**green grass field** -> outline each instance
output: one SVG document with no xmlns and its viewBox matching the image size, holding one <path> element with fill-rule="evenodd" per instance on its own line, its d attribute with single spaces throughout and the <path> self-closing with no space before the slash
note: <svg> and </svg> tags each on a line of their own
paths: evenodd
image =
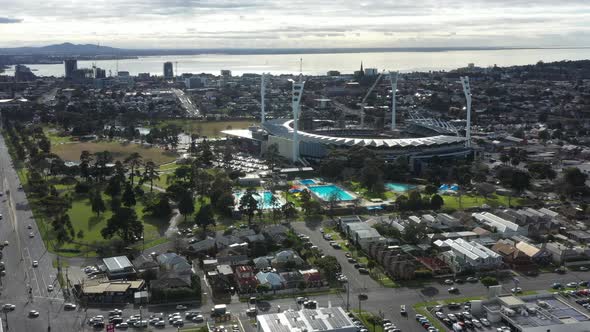
<svg viewBox="0 0 590 332">
<path fill-rule="evenodd" d="M 479 207 L 486 203 L 489 207 L 494 207 L 503 206 L 508 207 L 508 202 L 509 198 L 507 196 L 493 195 L 489 196 L 487 199 L 482 196 L 476 195 L 462 195 L 461 200 L 461 205 L 459 203 L 459 196 L 441 195 L 443 199 L 444 203 L 443 209 L 460 210 L 462 204 L 463 209 L 474 207 Z M 519 206 L 525 203 L 525 199 L 516 198 L 512 198 L 510 204 L 513 206 Z"/>
<path fill-rule="evenodd" d="M 127 144 L 122 144 L 118 142 L 98 141 L 100 142 L 82 142 L 66 144 L 52 145 L 52 151 L 66 161 L 79 161 L 79 158 L 82 151 L 86 150 L 92 153 L 106 151 L 110 151 L 115 160 L 123 161 L 128 156 L 135 152 L 139 153 L 145 161 L 150 160 L 159 165 L 172 162 L 176 159 L 177 154 L 172 152 L 161 150 L 163 149 L 145 147 L 140 145 L 131 143 Z"/>
<path fill-rule="evenodd" d="M 79 198 L 72 201 L 72 207 L 67 213 L 69 216 L 76 234 L 82 229 L 84 236 L 82 239 L 76 238 L 75 242 L 93 245 L 108 243 L 110 240 L 104 240 L 100 232 L 106 225 L 108 220 L 112 215 L 112 211 L 108 210 L 98 216 L 92 212 L 88 198 Z M 134 208 L 137 214 L 139 220 L 143 221 L 145 246 L 148 247 L 165 242 L 166 238 L 162 236 L 166 229 L 168 220 L 159 220 L 152 217 L 144 215 L 143 210 L 144 206 L 139 202 Z M 67 243 L 60 248 L 65 249 L 78 249 L 83 252 L 88 250 L 83 245 L 72 243 Z M 47 236 L 45 226 L 50 227 L 50 225 L 44 225 L 40 229 L 46 239 L 51 236 Z M 109 201 L 108 196 L 103 195 L 103 198 L 108 207 Z M 90 250 L 87 254 L 92 257 L 96 254 Z M 140 241 L 139 246 L 143 245 Z"/>
<path fill-rule="evenodd" d="M 162 127 L 167 124 L 175 124 L 182 128 L 183 132 L 197 134 L 201 136 L 214 137 L 223 136 L 220 131 L 228 129 L 243 129 L 248 128 L 250 125 L 258 123 L 254 120 L 236 121 L 204 121 L 188 119 L 171 119 L 160 122 L 157 126 Z"/>
</svg>

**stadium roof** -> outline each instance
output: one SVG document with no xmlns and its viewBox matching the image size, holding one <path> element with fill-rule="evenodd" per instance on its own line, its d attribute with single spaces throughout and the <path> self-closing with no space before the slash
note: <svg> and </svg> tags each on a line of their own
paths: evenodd
<svg viewBox="0 0 590 332">
<path fill-rule="evenodd" d="M 409 147 L 427 147 L 459 143 L 465 142 L 465 138 L 457 136 L 438 135 L 429 137 L 409 138 L 394 139 L 392 138 L 369 138 L 347 137 L 337 137 L 324 135 L 302 131 L 298 131 L 298 136 L 301 141 L 327 144 L 331 145 L 348 146 L 383 147 L 383 148 L 394 147 L 402 148 Z M 266 121 L 263 126 L 268 131 L 273 135 L 291 139 L 294 130 L 290 126 L 293 120 L 283 119 L 275 119 Z"/>
</svg>

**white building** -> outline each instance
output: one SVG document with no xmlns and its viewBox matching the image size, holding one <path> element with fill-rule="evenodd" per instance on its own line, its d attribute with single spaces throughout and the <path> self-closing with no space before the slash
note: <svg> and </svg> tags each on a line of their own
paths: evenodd
<svg viewBox="0 0 590 332">
<path fill-rule="evenodd" d="M 307 309 L 299 311 L 288 310 L 280 313 L 276 313 L 260 315 L 256 316 L 257 324 L 257 332 L 297 332 L 312 331 L 335 332 L 356 332 L 357 328 L 341 307 L 330 307 L 311 310 Z"/>
<path fill-rule="evenodd" d="M 473 213 L 472 216 L 480 223 L 484 224 L 489 229 L 506 237 L 509 237 L 515 235 L 527 235 L 528 233 L 526 227 L 522 227 L 515 223 L 500 217 L 488 212 L 483 212 L 479 213 Z"/>
<path fill-rule="evenodd" d="M 468 242 L 462 239 L 448 239 L 442 242 L 449 250 L 442 253 L 442 260 L 446 262 L 455 273 L 467 270 L 472 270 L 493 269 L 502 265 L 502 257 L 498 254 L 486 247 L 474 241 Z"/>
</svg>

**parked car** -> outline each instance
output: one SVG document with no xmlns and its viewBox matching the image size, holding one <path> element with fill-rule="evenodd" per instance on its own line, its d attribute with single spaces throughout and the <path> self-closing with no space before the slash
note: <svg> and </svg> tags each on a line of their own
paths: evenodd
<svg viewBox="0 0 590 332">
<path fill-rule="evenodd" d="M 31 317 L 35 318 L 39 316 L 39 312 L 36 310 L 30 310 L 28 314 L 29 317 Z"/>
<path fill-rule="evenodd" d="M 369 274 L 369 270 L 365 268 L 362 268 L 362 267 L 358 269 L 359 273 L 364 274 Z"/>
<path fill-rule="evenodd" d="M 470 277 L 466 278 L 466 281 L 469 282 L 477 282 L 478 280 L 477 278 L 473 277 Z"/>
<path fill-rule="evenodd" d="M 455 287 L 452 287 L 448 289 L 448 292 L 451 293 L 459 293 L 459 289 Z"/>
</svg>

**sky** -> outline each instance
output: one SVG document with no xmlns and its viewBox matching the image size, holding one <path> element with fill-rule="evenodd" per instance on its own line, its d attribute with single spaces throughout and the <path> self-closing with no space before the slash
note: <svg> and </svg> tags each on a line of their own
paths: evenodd
<svg viewBox="0 0 590 332">
<path fill-rule="evenodd" d="M 312 48 L 383 47 L 590 47 L 590 0 L 381 0 L 186 0 L 0 0 L 0 47 L 37 46 L 67 42 L 97 44 L 125 48 Z"/>
</svg>

